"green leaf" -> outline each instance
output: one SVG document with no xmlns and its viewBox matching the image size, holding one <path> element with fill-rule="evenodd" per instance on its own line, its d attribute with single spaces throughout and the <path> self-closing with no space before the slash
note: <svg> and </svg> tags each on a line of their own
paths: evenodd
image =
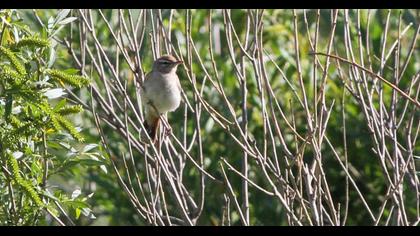
<svg viewBox="0 0 420 236">
<path fill-rule="evenodd" d="M 55 99 L 60 97 L 66 94 L 64 91 L 64 89 L 60 88 L 54 88 L 56 89 L 51 89 L 47 90 L 44 94 L 48 99 Z"/>
<path fill-rule="evenodd" d="M 55 19 L 54 23 L 56 24 L 60 22 L 66 17 L 67 17 L 71 10 L 72 9 L 63 9 L 59 11 L 56 18 Z"/>
<path fill-rule="evenodd" d="M 90 216 L 91 219 L 95 219 L 96 217 L 92 214 L 92 210 L 91 209 L 87 207 L 88 208 L 83 208 L 82 210 L 83 216 L 84 214 L 87 218 L 90 214 Z"/>
<path fill-rule="evenodd" d="M 106 174 L 108 173 L 108 171 L 105 165 L 101 165 L 99 166 L 102 171 Z"/>
<path fill-rule="evenodd" d="M 53 110 L 56 111 L 57 111 L 62 108 L 66 105 L 67 101 L 66 99 L 61 99 L 63 100 L 60 100 L 58 104 L 55 106 Z"/>
<path fill-rule="evenodd" d="M 52 46 L 49 50 L 49 56 L 48 63 L 47 67 L 50 68 L 51 68 L 56 60 L 56 51 Z"/>
<path fill-rule="evenodd" d="M 53 31 L 54 32 L 50 35 L 50 39 L 51 38 L 54 36 L 59 32 L 66 26 L 64 25 L 60 25 L 57 29 Z"/>
<path fill-rule="evenodd" d="M 18 160 L 19 159 L 23 156 L 23 152 L 17 151 L 16 151 L 12 153 L 13 157 Z"/>
<path fill-rule="evenodd" d="M 48 38 L 48 33 L 46 28 L 44 26 L 41 30 L 41 38 Z"/>
<path fill-rule="evenodd" d="M 85 202 L 80 200 L 63 200 L 63 203 L 67 206 L 72 208 L 75 209 L 80 208 L 78 209 L 88 208 L 89 206 L 90 205 Z"/>
<path fill-rule="evenodd" d="M 55 23 L 55 20 L 53 16 L 50 16 L 48 20 L 48 21 L 47 25 L 48 29 L 52 29 Z"/>
<path fill-rule="evenodd" d="M 75 218 L 78 219 L 79 219 L 81 213 L 81 209 L 80 208 L 76 208 L 75 211 Z"/>
<path fill-rule="evenodd" d="M 65 73 L 71 75 L 78 75 L 80 71 L 79 69 L 74 68 L 70 68 L 62 71 Z"/>
<path fill-rule="evenodd" d="M 68 17 L 63 20 L 59 22 L 58 23 L 58 24 L 63 25 L 69 24 L 70 23 L 78 19 L 77 17 Z"/>
<path fill-rule="evenodd" d="M 36 175 L 42 176 L 38 174 L 42 173 L 41 172 L 41 168 L 38 164 L 38 162 L 34 161 L 31 164 L 31 174 L 34 176 L 38 176 Z"/>
<path fill-rule="evenodd" d="M 75 189 L 72 193 L 71 198 L 73 200 L 78 197 L 81 193 L 81 189 L 79 188 Z"/>
<path fill-rule="evenodd" d="M 98 147 L 98 144 L 89 144 L 85 146 L 82 151 L 84 153 L 86 153 L 95 148 Z"/>
<path fill-rule="evenodd" d="M 95 166 L 102 165 L 103 163 L 103 161 L 100 161 L 98 158 L 97 160 L 84 158 L 80 158 L 79 160 L 78 158 L 78 163 L 82 165 L 89 166 Z"/>
<path fill-rule="evenodd" d="M 6 45 L 7 43 L 7 41 L 10 37 L 10 33 L 9 28 L 6 27 L 6 29 L 5 27 L 2 33 L 1 32 L 2 36 L 1 45 Z"/>
</svg>

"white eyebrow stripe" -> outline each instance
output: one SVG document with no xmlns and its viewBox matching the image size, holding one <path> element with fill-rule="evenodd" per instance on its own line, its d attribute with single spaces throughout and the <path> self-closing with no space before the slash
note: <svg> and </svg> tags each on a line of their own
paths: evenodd
<svg viewBox="0 0 420 236">
<path fill-rule="evenodd" d="M 167 63 L 172 63 L 172 61 L 165 59 L 161 59 L 160 61 L 164 63 L 166 62 Z"/>
</svg>

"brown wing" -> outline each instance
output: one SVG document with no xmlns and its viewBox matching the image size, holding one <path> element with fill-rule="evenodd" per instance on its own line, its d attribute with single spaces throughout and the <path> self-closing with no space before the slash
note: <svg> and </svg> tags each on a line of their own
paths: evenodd
<svg viewBox="0 0 420 236">
<path fill-rule="evenodd" d="M 150 110 L 147 99 L 145 93 L 145 89 L 144 84 L 146 84 L 151 78 L 151 72 L 150 72 L 145 75 L 145 77 L 142 88 L 141 89 L 141 97 L 145 111 L 145 119 L 143 123 L 144 127 L 145 127 L 146 131 L 154 142 L 156 142 L 158 135 L 157 136 L 160 121 L 159 116 L 154 116 L 155 112 L 150 112 Z"/>
<path fill-rule="evenodd" d="M 146 74 L 145 77 L 145 78 L 142 84 L 141 85 L 141 90 L 140 88 L 141 95 L 140 93 L 141 99 L 144 103 L 145 101 L 145 95 L 144 97 L 145 93 L 144 95 L 145 91 L 145 86 L 144 86 L 147 81 L 151 78 L 151 72 L 150 72 Z"/>
<path fill-rule="evenodd" d="M 158 137 L 158 131 L 160 124 L 160 118 L 158 117 L 152 120 L 153 121 L 144 120 L 143 124 L 146 130 L 146 131 L 152 140 L 153 142 L 157 142 L 156 141 Z M 146 139 L 145 137 L 144 139 Z"/>
<path fill-rule="evenodd" d="M 144 83 L 150 79 L 151 77 L 151 72 L 148 72 L 145 76 L 145 78 L 143 82 Z"/>
</svg>

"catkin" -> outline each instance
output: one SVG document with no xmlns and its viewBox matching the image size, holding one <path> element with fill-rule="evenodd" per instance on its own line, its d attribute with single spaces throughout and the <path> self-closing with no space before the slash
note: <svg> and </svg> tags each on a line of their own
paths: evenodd
<svg viewBox="0 0 420 236">
<path fill-rule="evenodd" d="M 25 46 L 42 48 L 47 47 L 50 45 L 49 41 L 47 40 L 42 39 L 34 37 L 29 37 L 21 40 L 12 47 L 18 48 L 25 47 Z"/>
<path fill-rule="evenodd" d="M 75 87 L 80 88 L 83 86 L 88 84 L 89 83 L 89 79 L 83 76 L 74 75 L 70 75 L 64 72 L 57 70 L 53 69 L 49 69 L 45 72 L 54 80 L 58 80 Z"/>
<path fill-rule="evenodd" d="M 26 191 L 29 196 L 34 202 L 37 206 L 43 206 L 43 202 L 42 201 L 31 184 L 21 177 L 20 172 L 17 160 L 15 159 L 11 153 L 7 153 L 7 158 L 9 166 L 11 167 L 12 177 L 15 182 Z"/>
<path fill-rule="evenodd" d="M 12 66 L 16 69 L 17 72 L 22 75 L 26 75 L 26 71 L 24 67 L 17 58 L 11 50 L 5 47 L 1 46 L 0 47 L 0 54 L 4 55 L 10 62 Z"/>
</svg>

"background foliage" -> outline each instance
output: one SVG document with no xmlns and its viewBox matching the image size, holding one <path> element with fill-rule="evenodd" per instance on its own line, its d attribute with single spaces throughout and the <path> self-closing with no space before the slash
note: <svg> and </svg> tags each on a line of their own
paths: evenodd
<svg viewBox="0 0 420 236">
<path fill-rule="evenodd" d="M 350 63 L 356 63 L 395 84 L 418 103 L 420 56 L 418 50 L 419 10 L 296 10 L 271 10 L 2 10 L 1 70 L 1 161 L 2 169 L 0 191 L 3 207 L 0 217 L 2 224 L 136 225 L 161 224 L 189 224 L 182 212 L 185 208 L 194 225 L 270 225 L 329 224 L 352 225 L 417 225 L 419 221 L 419 186 L 418 176 L 420 144 L 417 140 L 420 116 L 418 106 L 374 76 Z M 138 94 L 138 87 L 156 57 L 167 53 L 175 54 L 185 62 L 178 72 L 185 95 L 184 102 L 178 110 L 167 116 L 173 133 L 160 143 L 162 152 L 156 152 L 139 140 L 143 113 Z M 180 195 L 190 196 L 198 206 L 180 207 L 174 193 L 179 188 Z M 27 47 L 13 47 L 24 39 L 33 37 L 42 40 Z M 352 62 L 346 63 L 314 52 L 337 55 Z M 212 180 L 191 162 L 190 157 L 217 180 Z M 247 184 L 231 167 L 246 175 L 252 182 Z M 397 122 L 399 127 L 385 137 L 385 132 Z M 32 195 L 39 195 L 45 207 L 40 206 Z M 26 74 L 20 73 L 19 63 L 25 68 Z M 166 171 L 177 176 L 164 178 Z M 16 56 L 14 60 L 8 54 L 9 50 Z M 254 184 L 269 192 L 259 191 Z M 243 172 L 244 159 L 248 170 Z M 175 183 L 171 190 L 171 177 Z M 286 204 L 294 214 L 285 209 Z M 45 95 L 51 93 L 54 100 Z"/>
</svg>

